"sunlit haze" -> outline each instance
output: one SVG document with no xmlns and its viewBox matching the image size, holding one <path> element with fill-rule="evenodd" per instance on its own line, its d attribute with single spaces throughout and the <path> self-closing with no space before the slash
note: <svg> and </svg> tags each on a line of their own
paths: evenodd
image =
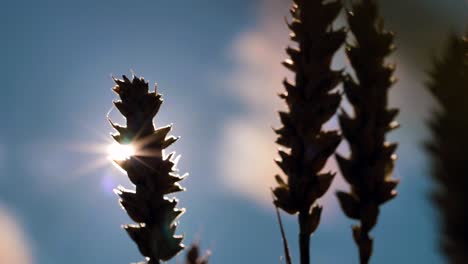
<svg viewBox="0 0 468 264">
<path fill-rule="evenodd" d="M 129 158 L 135 154 L 135 148 L 130 144 L 126 144 L 112 143 L 112 144 L 108 146 L 107 151 L 108 154 L 108 158 L 112 160 L 119 161 L 125 160 Z"/>
</svg>

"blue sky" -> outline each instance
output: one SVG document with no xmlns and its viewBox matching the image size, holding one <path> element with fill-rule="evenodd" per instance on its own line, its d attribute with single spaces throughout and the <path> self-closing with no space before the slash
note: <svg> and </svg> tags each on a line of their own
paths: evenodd
<svg viewBox="0 0 468 264">
<path fill-rule="evenodd" d="M 156 121 L 158 126 L 174 123 L 173 134 L 183 137 L 172 149 L 183 155 L 178 167 L 191 176 L 182 183 L 188 191 L 178 196 L 181 206 L 187 208 L 187 213 L 181 217 L 179 231 L 186 235 L 185 243 L 200 240 L 203 248 L 212 250 L 212 263 L 280 263 L 281 242 L 274 212 L 268 201 L 268 192 L 275 169 L 273 162 L 275 147 L 270 126 L 278 124 L 274 111 L 283 107 L 275 95 L 281 89 L 280 80 L 288 73 L 279 66 L 288 39 L 282 16 L 287 15 L 288 1 L 272 0 L 245 1 L 160 1 L 154 0 L 114 1 L 38 1 L 3 1 L 0 11 L 0 48 L 1 96 L 0 113 L 3 124 L 0 130 L 0 212 L 13 221 L 0 221 L 2 232 L 13 229 L 11 222 L 16 222 L 16 231 L 10 234 L 19 244 L 8 251 L 26 252 L 36 264 L 74 263 L 127 263 L 142 260 L 136 248 L 119 225 L 131 222 L 118 205 L 111 188 L 120 184 L 130 188 L 127 178 L 109 163 L 95 164 L 106 157 L 104 153 L 87 151 L 89 146 L 107 144 L 111 130 L 105 117 L 116 97 L 112 92 L 112 76 L 135 73 L 158 85 L 166 100 Z M 391 60 L 397 62 L 400 81 L 392 92 L 391 103 L 402 108 L 401 129 L 389 138 L 401 142 L 396 176 L 402 179 L 399 197 L 384 207 L 379 224 L 374 232 L 377 244 L 373 263 L 442 263 L 436 244 L 436 217 L 428 198 L 430 187 L 428 161 L 420 146 L 428 135 L 424 126 L 432 101 L 422 87 L 429 61 L 441 47 L 448 31 L 462 29 L 467 22 L 466 1 L 416 1 L 383 1 L 383 11 L 388 27 L 397 31 L 399 50 Z M 321 227 L 311 240 L 311 257 L 315 263 L 358 263 L 349 227 L 353 223 L 343 216 L 331 192 L 324 200 L 325 212 Z M 296 224 L 294 217 L 283 215 L 294 258 L 297 259 Z M 344 58 L 339 56 L 335 65 L 347 67 Z M 347 188 L 338 179 L 334 188 Z M 0 244 L 0 256 L 9 254 Z M 113 111 L 109 115 L 118 120 L 119 114 Z"/>
</svg>

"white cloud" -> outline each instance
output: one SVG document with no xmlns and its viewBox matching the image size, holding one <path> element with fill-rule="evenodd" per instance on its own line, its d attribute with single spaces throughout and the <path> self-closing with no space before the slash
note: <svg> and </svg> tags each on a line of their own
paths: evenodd
<svg viewBox="0 0 468 264">
<path fill-rule="evenodd" d="M 276 109 L 280 102 L 276 95 L 281 89 L 281 82 L 286 73 L 280 64 L 284 57 L 282 53 L 282 49 L 277 46 L 284 47 L 285 40 L 278 42 L 273 40 L 268 36 L 266 32 L 259 31 L 257 32 L 247 32 L 242 34 L 236 41 L 232 49 L 232 54 L 237 65 L 237 68 L 227 80 L 231 93 L 238 97 L 252 110 L 258 114 L 265 114 L 271 110 Z"/>
<path fill-rule="evenodd" d="M 9 214 L 6 210 L 0 207 L 0 229 L 1 233 L 0 238 L 0 263 L 28 264 L 32 263 L 31 253 L 29 249 L 24 235 L 20 227 L 14 217 Z"/>
<path fill-rule="evenodd" d="M 276 137 L 271 129 L 263 124 L 269 124 L 256 118 L 247 117 L 229 120 L 223 130 L 224 139 L 220 155 L 220 160 L 218 163 L 220 175 L 224 175 L 224 180 L 226 184 L 227 188 L 240 195 L 251 199 L 261 206 L 271 207 L 272 199 L 270 188 L 276 186 L 274 175 L 281 173 L 274 161 L 277 156 L 277 146 L 274 142 Z M 346 185 L 338 174 L 330 190 L 319 202 L 321 204 L 331 205 L 325 209 L 325 214 L 330 214 L 335 213 L 338 205 L 334 200 L 334 190 L 339 189 L 346 189 Z M 336 164 L 332 159 L 325 168 L 324 171 L 336 171 Z"/>
<path fill-rule="evenodd" d="M 271 196 L 269 190 L 270 187 L 274 186 L 274 175 L 279 172 L 273 160 L 276 155 L 276 147 L 274 143 L 274 139 L 273 132 L 268 133 L 265 128 L 257 125 L 259 121 L 246 119 L 230 120 L 226 125 L 223 132 L 224 138 L 221 153 L 219 165 L 219 170 L 223 172 L 221 175 L 225 175 L 225 180 L 229 188 L 237 193 L 253 199 L 263 204 L 271 204 Z"/>
<path fill-rule="evenodd" d="M 227 187 L 239 195 L 249 198 L 262 205 L 271 205 L 271 199 L 270 188 L 274 186 L 274 175 L 279 172 L 273 161 L 276 155 L 275 137 L 270 125 L 278 125 L 276 114 L 277 109 L 284 108 L 276 94 L 282 90 L 281 81 L 287 73 L 280 64 L 284 57 L 283 49 L 288 42 L 286 27 L 283 20 L 271 21 L 272 17 L 282 17 L 276 14 L 281 8 L 276 8 L 281 1 L 270 1 L 272 5 L 271 6 L 263 2 L 260 9 L 260 20 L 255 28 L 239 35 L 235 40 L 230 50 L 230 54 L 234 61 L 236 66 L 235 70 L 224 80 L 230 94 L 241 101 L 247 107 L 248 115 L 238 116 L 226 121 L 220 142 L 219 169 L 224 178 Z M 287 12 L 287 5 L 283 5 L 286 9 L 282 9 Z"/>
</svg>

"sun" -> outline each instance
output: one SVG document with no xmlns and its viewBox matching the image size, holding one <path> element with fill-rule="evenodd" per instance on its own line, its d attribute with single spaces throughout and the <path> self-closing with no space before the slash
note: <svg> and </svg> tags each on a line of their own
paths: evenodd
<svg viewBox="0 0 468 264">
<path fill-rule="evenodd" d="M 112 143 L 112 144 L 108 146 L 107 150 L 108 158 L 112 160 L 119 161 L 125 160 L 130 158 L 131 156 L 135 155 L 135 149 L 133 145 L 131 144 L 126 144 Z"/>
</svg>

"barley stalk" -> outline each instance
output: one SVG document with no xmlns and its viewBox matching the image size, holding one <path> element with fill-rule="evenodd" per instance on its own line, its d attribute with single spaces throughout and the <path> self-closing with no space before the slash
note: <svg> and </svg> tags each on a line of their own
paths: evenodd
<svg viewBox="0 0 468 264">
<path fill-rule="evenodd" d="M 397 143 L 390 143 L 385 140 L 386 133 L 398 127 L 398 123 L 393 120 L 398 114 L 398 109 L 387 109 L 389 90 L 396 80 L 393 76 L 394 66 L 385 63 L 385 59 L 394 49 L 393 40 L 394 34 L 383 29 L 383 20 L 379 17 L 377 5 L 375 0 L 355 1 L 347 15 L 349 27 L 355 38 L 355 43 L 347 45 L 346 52 L 356 75 L 357 81 L 349 75 L 345 76 L 344 85 L 345 94 L 354 112 L 353 117 L 343 109 L 339 116 L 339 122 L 343 135 L 350 147 L 351 153 L 349 159 L 337 154 L 336 157 L 341 173 L 350 186 L 350 192 L 338 192 L 337 196 L 344 213 L 350 218 L 359 220 L 360 224 L 353 227 L 353 237 L 359 249 L 360 263 L 364 264 L 369 262 L 373 249 L 373 239 L 369 234 L 377 223 L 380 206 L 397 195 L 395 189 L 399 181 L 391 178 L 396 157 L 394 153 L 397 147 Z"/>
<path fill-rule="evenodd" d="M 144 79 L 135 77 L 131 81 L 125 75 L 122 80 L 114 79 L 116 85 L 113 89 L 119 96 L 121 100 L 113 102 L 116 107 L 126 119 L 127 126 L 123 127 L 111 122 L 112 126 L 119 132 L 112 137 L 120 144 L 130 144 L 136 149 L 134 155 L 123 161 L 115 161 L 127 174 L 130 180 L 136 187 L 135 191 L 128 190 L 120 187 L 114 191 L 120 196 L 120 204 L 136 224 L 122 226 L 137 245 L 142 255 L 146 257 L 149 264 L 154 264 L 171 259 L 183 248 L 181 236 L 175 236 L 176 220 L 184 211 L 183 209 L 176 209 L 177 199 L 166 199 L 165 195 L 184 190 L 178 183 L 183 178 L 177 174 L 172 153 L 165 157 L 163 150 L 176 141 L 176 137 L 168 136 L 172 126 L 163 127 L 155 129 L 153 119 L 158 112 L 163 101 L 161 95 L 157 93 L 156 87 L 154 92 L 149 91 L 148 84 Z"/>
<path fill-rule="evenodd" d="M 288 264 L 292 264 L 292 259 L 290 253 L 288 242 L 282 221 L 281 215 L 277 206 L 275 206 L 275 209 L 277 217 L 278 224 L 280 228 L 281 235 L 283 244 L 283 249 L 285 256 L 285 263 Z"/>
<path fill-rule="evenodd" d="M 341 101 L 341 95 L 333 89 L 341 82 L 341 72 L 332 70 L 331 63 L 334 53 L 343 45 L 346 35 L 345 29 L 334 30 L 331 25 L 342 9 L 342 4 L 338 1 L 308 0 L 295 0 L 291 10 L 292 22 L 288 25 L 291 31 L 290 37 L 292 41 L 296 42 L 298 47 L 288 47 L 286 51 L 290 57 L 282 64 L 287 68 L 295 73 L 295 84 L 284 81 L 286 92 L 279 96 L 286 101 L 288 111 L 279 113 L 283 126 L 275 131 L 278 135 L 277 143 L 286 149 L 279 151 L 280 158 L 277 163 L 287 177 L 286 181 L 280 176 L 276 175 L 278 186 L 273 191 L 275 197 L 274 204 L 289 214 L 298 214 L 300 255 L 302 264 L 310 263 L 309 250 L 310 237 L 319 224 L 322 207 L 317 204 L 316 200 L 324 195 L 333 180 L 335 173 L 329 172 L 325 173 L 321 172 L 327 160 L 335 151 L 342 138 L 337 131 L 323 131 L 322 127 L 335 113 Z"/>
<path fill-rule="evenodd" d="M 427 144 L 432 156 L 432 175 L 437 184 L 436 188 L 433 193 L 433 198 L 441 213 L 442 233 L 441 245 L 449 263 L 458 264 L 468 263 L 468 157 L 466 153 L 468 146 L 468 124 L 467 120 L 468 114 L 468 34 L 463 38 L 451 37 L 449 45 L 446 50 L 442 59 L 436 62 L 431 73 L 432 80 L 428 85 L 429 90 L 439 103 L 440 107 L 434 114 L 430 121 L 430 126 L 433 136 L 433 141 Z"/>
</svg>

